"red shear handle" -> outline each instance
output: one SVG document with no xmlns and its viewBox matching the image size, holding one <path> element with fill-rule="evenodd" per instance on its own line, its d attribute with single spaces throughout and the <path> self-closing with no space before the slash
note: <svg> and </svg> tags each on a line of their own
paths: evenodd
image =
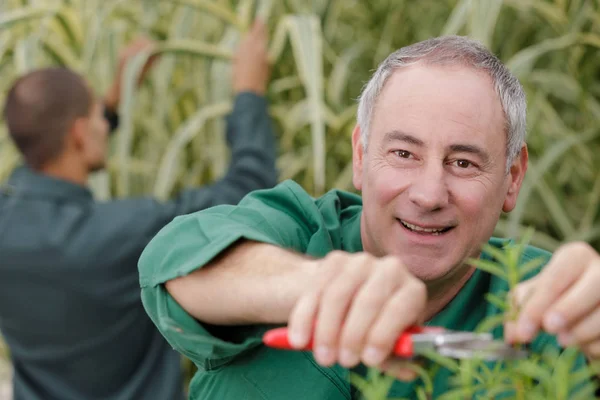
<svg viewBox="0 0 600 400">
<path fill-rule="evenodd" d="M 281 349 L 293 349 L 288 339 L 288 330 L 286 327 L 272 329 L 266 332 L 263 336 L 263 343 L 270 347 Z M 307 346 L 302 350 L 312 350 L 312 345 L 313 340 L 311 339 Z"/>
<path fill-rule="evenodd" d="M 397 340 L 394 347 L 394 353 L 396 356 L 409 358 L 414 356 L 414 346 L 412 338 L 413 334 L 440 332 L 444 328 L 432 327 L 412 326 L 403 332 Z M 263 336 L 263 343 L 270 347 L 281 349 L 293 349 L 288 339 L 288 329 L 285 327 L 268 330 Z M 313 344 L 312 337 L 307 346 L 303 350 L 312 350 Z"/>
</svg>

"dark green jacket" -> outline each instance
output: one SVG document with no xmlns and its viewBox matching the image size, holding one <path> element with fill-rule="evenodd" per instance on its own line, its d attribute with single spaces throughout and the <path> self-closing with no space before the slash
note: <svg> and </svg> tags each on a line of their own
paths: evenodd
<svg viewBox="0 0 600 400">
<path fill-rule="evenodd" d="M 250 93 L 243 93 L 236 98 L 232 113 L 227 120 L 227 136 L 232 152 L 232 163 L 225 177 L 212 185 L 185 191 L 170 203 L 162 204 L 148 197 L 102 202 L 95 202 L 88 188 L 35 173 L 26 167 L 19 167 L 0 191 L 0 330 L 10 349 L 14 367 L 14 400 L 151 399 L 177 400 L 184 397 L 180 356 L 169 346 L 148 317 L 141 304 L 137 263 L 141 252 L 155 233 L 176 216 L 219 204 L 234 204 L 252 190 L 274 186 L 276 181 L 274 137 L 265 99 Z"/>
</svg>

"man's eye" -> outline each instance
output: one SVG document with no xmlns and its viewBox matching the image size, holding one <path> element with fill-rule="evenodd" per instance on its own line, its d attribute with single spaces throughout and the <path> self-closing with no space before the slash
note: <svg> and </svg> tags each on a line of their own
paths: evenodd
<svg viewBox="0 0 600 400">
<path fill-rule="evenodd" d="M 456 164 L 459 168 L 463 168 L 464 169 L 468 168 L 473 164 L 469 161 L 465 160 L 458 160 L 457 159 Z"/>
<path fill-rule="evenodd" d="M 398 156 L 402 158 L 410 158 L 411 154 L 410 152 L 403 150 L 397 150 L 393 152 Z"/>
</svg>

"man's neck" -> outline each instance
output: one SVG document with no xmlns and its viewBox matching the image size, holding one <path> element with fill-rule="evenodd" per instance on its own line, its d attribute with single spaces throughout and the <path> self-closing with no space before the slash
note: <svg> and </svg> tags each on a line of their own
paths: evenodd
<svg viewBox="0 0 600 400">
<path fill-rule="evenodd" d="M 88 178 L 88 173 L 87 169 L 78 164 L 65 159 L 60 159 L 55 161 L 51 162 L 40 168 L 39 172 L 46 175 L 71 182 L 82 186 L 86 185 Z"/>
<path fill-rule="evenodd" d="M 462 289 L 468 281 L 475 271 L 475 268 L 467 265 L 465 265 L 451 277 L 442 281 L 427 283 L 428 295 L 428 301 L 425 312 L 425 321 L 429 321 L 431 319 L 449 304 Z"/>
</svg>

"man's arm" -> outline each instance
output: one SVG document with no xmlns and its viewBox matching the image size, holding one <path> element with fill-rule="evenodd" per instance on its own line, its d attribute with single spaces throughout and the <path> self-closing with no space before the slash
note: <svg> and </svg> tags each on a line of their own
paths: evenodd
<svg viewBox="0 0 600 400">
<path fill-rule="evenodd" d="M 265 324 L 286 323 L 290 313 L 300 294 L 308 289 L 315 271 L 313 263 L 303 255 L 297 254 L 274 245 L 256 242 L 244 241 L 232 247 L 216 259 L 186 276 L 166 282 L 165 287 L 173 297 L 190 315 L 203 322 L 216 325 Z"/>
<path fill-rule="evenodd" d="M 340 244 L 332 214 L 325 218 L 320 205 L 297 185 L 288 182 L 266 191 L 258 191 L 246 197 L 236 206 L 224 205 L 176 218 L 152 239 L 139 260 L 140 280 L 144 307 L 158 328 L 174 347 L 202 362 L 232 357 L 250 346 L 260 345 L 260 334 L 271 324 L 287 324 L 291 333 L 290 340 L 300 349 L 309 341 L 314 321 L 314 339 L 317 361 L 326 367 L 337 360 L 345 366 L 352 367 L 361 359 L 370 365 L 378 365 L 390 352 L 397 337 L 405 328 L 424 316 L 426 295 L 425 285 L 411 274 L 396 257 L 379 258 L 365 253 L 353 254 L 337 250 Z"/>
<path fill-rule="evenodd" d="M 266 28 L 258 21 L 242 42 L 236 54 L 234 63 L 233 86 L 235 97 L 232 111 L 227 118 L 226 137 L 231 150 L 231 161 L 228 170 L 223 178 L 209 185 L 183 191 L 172 201 L 159 207 L 154 213 L 157 218 L 157 227 L 168 222 L 176 216 L 223 204 L 236 204 L 249 193 L 255 190 L 270 188 L 277 184 L 276 155 L 275 136 L 271 119 L 268 113 L 268 106 L 265 96 L 269 75 Z"/>
<path fill-rule="evenodd" d="M 140 52 L 152 47 L 155 44 L 150 40 L 144 37 L 140 37 L 120 51 L 117 67 L 114 80 L 107 91 L 104 97 L 104 116 L 109 125 L 109 132 L 112 133 L 118 128 L 119 122 L 119 117 L 118 112 L 120 101 L 121 83 L 125 67 L 128 61 Z M 143 68 L 137 85 L 142 83 L 157 57 L 151 56 Z"/>
</svg>

